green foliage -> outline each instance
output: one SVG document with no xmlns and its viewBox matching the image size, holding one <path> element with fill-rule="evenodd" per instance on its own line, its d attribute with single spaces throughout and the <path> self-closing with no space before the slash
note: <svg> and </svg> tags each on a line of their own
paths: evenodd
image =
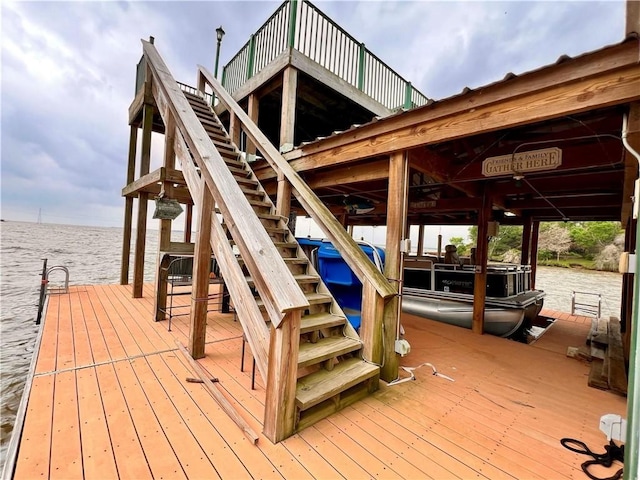
<svg viewBox="0 0 640 480">
<path fill-rule="evenodd" d="M 463 237 L 452 237 L 449 239 L 449 243 L 455 245 L 457 248 L 457 252 L 460 256 L 469 254 L 470 246 L 469 244 L 465 244 Z"/>
<path fill-rule="evenodd" d="M 511 249 L 521 249 L 522 231 L 522 226 L 500 225 L 497 236 L 491 238 L 489 245 L 489 257 L 493 258 L 501 256 Z M 478 229 L 476 225 L 469 228 L 469 236 L 472 240 L 472 245 L 476 244 L 477 235 Z"/>
<path fill-rule="evenodd" d="M 538 261 L 540 265 L 571 266 L 580 266 L 584 268 L 595 268 L 602 262 L 600 257 L 608 245 L 615 244 L 616 237 L 623 233 L 619 222 L 546 222 L 540 224 L 538 250 Z M 505 254 L 510 258 L 513 249 L 520 251 L 522 239 L 522 227 L 516 226 L 500 225 L 498 236 L 491 239 L 489 246 L 489 257 L 493 259 L 504 258 Z M 478 226 L 473 226 L 468 229 L 471 243 L 465 245 L 463 239 L 459 237 L 450 239 L 452 243 L 457 245 L 459 252 L 461 247 L 467 250 L 476 244 Z M 593 263 L 596 257 L 599 261 L 597 266 Z M 607 263 L 614 264 L 613 260 Z"/>
<path fill-rule="evenodd" d="M 590 258 L 597 254 L 605 247 L 613 242 L 617 235 L 621 234 L 621 227 L 619 222 L 575 222 L 567 225 L 571 236 L 572 243 L 572 251 L 579 253 Z"/>
</svg>

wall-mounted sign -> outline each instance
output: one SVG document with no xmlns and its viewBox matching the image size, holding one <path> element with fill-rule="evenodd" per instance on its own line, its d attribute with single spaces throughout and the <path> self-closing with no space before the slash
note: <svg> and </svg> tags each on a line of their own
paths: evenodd
<svg viewBox="0 0 640 480">
<path fill-rule="evenodd" d="M 555 148 L 551 148 L 522 152 L 518 152 L 514 154 L 504 155 L 486 158 L 482 164 L 482 174 L 485 176 L 491 176 L 510 175 L 528 172 L 550 170 L 555 169 L 562 164 L 562 149 Z"/>
</svg>

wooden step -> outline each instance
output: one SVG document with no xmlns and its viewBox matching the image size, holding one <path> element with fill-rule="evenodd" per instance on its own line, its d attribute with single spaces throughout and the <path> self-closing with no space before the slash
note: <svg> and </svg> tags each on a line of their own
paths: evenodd
<svg viewBox="0 0 640 480">
<path fill-rule="evenodd" d="M 269 220 L 278 221 L 284 218 L 286 218 L 276 214 L 266 213 L 261 213 L 257 216 L 261 219 Z"/>
<path fill-rule="evenodd" d="M 245 196 L 259 197 L 260 199 L 264 198 L 265 194 L 264 192 L 256 189 L 248 188 L 244 186 L 240 186 L 241 189 Z"/>
<path fill-rule="evenodd" d="M 238 155 L 238 153 L 235 149 L 235 148 L 228 140 L 224 141 L 218 140 L 220 139 L 210 137 L 211 140 L 219 151 L 221 154 L 223 150 L 224 151 L 236 156 Z"/>
<path fill-rule="evenodd" d="M 327 294 L 311 292 L 306 292 L 305 297 L 310 305 L 315 305 L 326 304 L 331 303 L 333 299 L 331 295 Z M 260 308 L 264 308 L 264 304 L 261 298 L 256 298 L 256 303 Z"/>
<path fill-rule="evenodd" d="M 300 410 L 306 410 L 366 380 L 376 377 L 379 373 L 379 367 L 365 362 L 358 358 L 352 358 L 341 362 L 330 371 L 322 369 L 298 380 L 296 391 L 296 404 Z"/>
<path fill-rule="evenodd" d="M 282 235 L 286 235 L 291 232 L 289 232 L 288 228 L 273 227 L 269 227 L 265 226 L 265 229 L 269 235 L 269 236 Z"/>
<path fill-rule="evenodd" d="M 317 283 L 320 281 L 320 277 L 316 275 L 300 274 L 298 275 L 294 275 L 294 278 L 299 285 L 313 283 Z M 245 279 L 248 285 L 252 287 L 254 286 L 254 282 L 252 277 L 246 275 Z"/>
<path fill-rule="evenodd" d="M 221 125 L 217 122 L 213 116 L 214 115 L 200 115 L 199 118 L 200 122 L 204 125 L 212 127 L 215 131 L 222 133 L 224 131 Z"/>
<path fill-rule="evenodd" d="M 301 322 L 300 333 L 302 334 L 311 332 L 326 328 L 330 328 L 346 324 L 346 318 L 326 312 L 319 313 L 303 316 Z"/>
<path fill-rule="evenodd" d="M 317 343 L 301 343 L 298 358 L 298 368 L 302 368 L 311 365 L 317 364 L 322 362 L 360 349 L 362 344 L 359 340 L 355 340 L 347 337 L 329 337 L 320 339 Z"/>
<path fill-rule="evenodd" d="M 256 187 L 259 183 L 258 181 L 250 178 L 241 178 L 235 177 L 237 182 L 237 183 L 251 187 Z"/>
<path fill-rule="evenodd" d="M 236 175 L 244 177 L 250 177 L 252 172 L 250 170 L 246 169 L 236 166 L 229 165 L 229 163 L 225 162 L 233 175 L 236 176 Z M 242 165 L 239 161 L 238 163 Z"/>
</svg>

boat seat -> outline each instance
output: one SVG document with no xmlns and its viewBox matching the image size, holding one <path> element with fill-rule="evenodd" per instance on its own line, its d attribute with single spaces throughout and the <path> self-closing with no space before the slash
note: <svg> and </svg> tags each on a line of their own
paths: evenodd
<svg viewBox="0 0 640 480">
<path fill-rule="evenodd" d="M 461 265 L 460 257 L 457 252 L 457 246 L 450 244 L 445 246 L 445 250 L 444 263 L 447 264 L 454 264 Z"/>
</svg>

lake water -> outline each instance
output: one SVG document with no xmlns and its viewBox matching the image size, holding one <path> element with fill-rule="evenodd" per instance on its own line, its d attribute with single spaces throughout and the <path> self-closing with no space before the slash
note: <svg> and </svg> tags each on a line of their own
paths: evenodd
<svg viewBox="0 0 640 480">
<path fill-rule="evenodd" d="M 7 447 L 32 355 L 34 343 L 38 328 L 34 323 L 37 312 L 42 259 L 48 258 L 48 266 L 63 265 L 70 269 L 70 284 L 75 285 L 119 283 L 119 277 L 123 229 L 12 222 L 1 222 L 0 227 L 1 240 L 0 253 L 0 332 L 1 336 L 0 363 L 0 412 L 1 424 L 0 447 L 0 471 L 4 461 Z M 538 267 L 537 287 L 547 292 L 545 307 L 570 312 L 571 290 L 603 293 L 603 314 L 619 316 L 621 289 L 621 275 L 616 273 L 595 272 L 544 267 Z M 158 231 L 148 230 L 145 266 L 145 281 L 153 280 Z M 62 277 L 51 277 L 54 282 L 59 281 Z M 179 233 L 174 232 L 175 240 L 179 239 Z"/>
</svg>

